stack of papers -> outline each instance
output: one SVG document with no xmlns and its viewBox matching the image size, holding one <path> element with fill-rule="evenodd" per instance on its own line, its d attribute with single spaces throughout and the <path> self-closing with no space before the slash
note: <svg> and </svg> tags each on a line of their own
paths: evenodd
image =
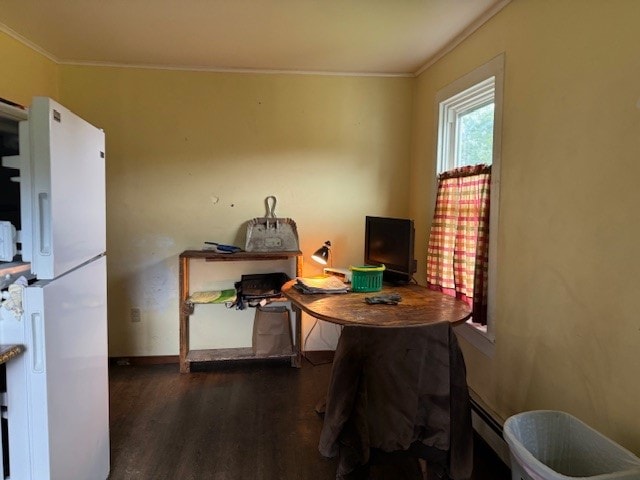
<svg viewBox="0 0 640 480">
<path fill-rule="evenodd" d="M 298 277 L 294 286 L 298 290 L 306 294 L 333 293 L 345 293 L 349 291 L 349 286 L 335 276 L 325 275 L 313 277 Z"/>
</svg>

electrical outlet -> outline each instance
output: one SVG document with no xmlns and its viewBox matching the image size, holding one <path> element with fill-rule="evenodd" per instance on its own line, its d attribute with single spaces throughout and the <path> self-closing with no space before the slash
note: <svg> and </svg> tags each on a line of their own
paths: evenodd
<svg viewBox="0 0 640 480">
<path fill-rule="evenodd" d="M 131 308 L 130 311 L 130 319 L 132 323 L 142 322 L 141 321 L 141 310 L 138 308 Z"/>
</svg>

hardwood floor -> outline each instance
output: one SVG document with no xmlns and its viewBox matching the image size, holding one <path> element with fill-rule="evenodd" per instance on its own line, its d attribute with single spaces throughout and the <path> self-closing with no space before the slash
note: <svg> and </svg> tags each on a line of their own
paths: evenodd
<svg viewBox="0 0 640 480">
<path fill-rule="evenodd" d="M 111 443 L 111 480 L 282 480 L 335 479 L 337 460 L 323 458 L 316 449 L 323 420 L 314 411 L 315 403 L 326 393 L 331 364 L 316 365 L 303 361 L 303 369 L 291 368 L 282 363 L 259 363 L 219 364 L 204 371 L 180 375 L 177 364 L 145 366 L 115 366 L 110 369 Z M 473 480 L 510 480 L 509 471 L 480 440 L 476 442 Z"/>
</svg>

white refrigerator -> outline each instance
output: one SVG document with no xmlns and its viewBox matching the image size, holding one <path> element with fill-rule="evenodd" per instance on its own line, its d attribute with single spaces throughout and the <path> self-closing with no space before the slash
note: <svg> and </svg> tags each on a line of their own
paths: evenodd
<svg viewBox="0 0 640 480">
<path fill-rule="evenodd" d="M 23 314 L 18 316 L 3 311 L 0 323 L 0 344 L 24 344 L 25 352 L 6 364 L 6 390 L 3 413 L 8 423 L 8 477 L 12 480 L 105 480 L 109 474 L 109 415 L 106 294 L 105 155 L 105 133 L 50 99 L 37 96 L 29 108 L 27 120 L 19 122 L 19 155 L 3 159 L 3 164 L 19 169 L 22 260 L 29 263 L 36 279 L 23 289 L 22 302 Z"/>
</svg>

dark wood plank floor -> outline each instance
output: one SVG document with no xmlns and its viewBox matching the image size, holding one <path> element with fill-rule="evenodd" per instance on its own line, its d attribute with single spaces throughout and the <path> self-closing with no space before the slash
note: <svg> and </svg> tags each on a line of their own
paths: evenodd
<svg viewBox="0 0 640 480">
<path fill-rule="evenodd" d="M 219 364 L 202 372 L 179 374 L 178 365 L 115 366 L 110 369 L 111 423 L 111 480 L 286 480 L 335 479 L 336 460 L 323 458 L 316 449 L 323 420 L 314 411 L 315 403 L 326 393 L 331 364 L 313 365 L 305 361 L 302 369 L 295 369 L 281 363 Z M 476 440 L 476 457 L 473 480 L 510 480 L 509 471 L 480 440 Z"/>
</svg>

